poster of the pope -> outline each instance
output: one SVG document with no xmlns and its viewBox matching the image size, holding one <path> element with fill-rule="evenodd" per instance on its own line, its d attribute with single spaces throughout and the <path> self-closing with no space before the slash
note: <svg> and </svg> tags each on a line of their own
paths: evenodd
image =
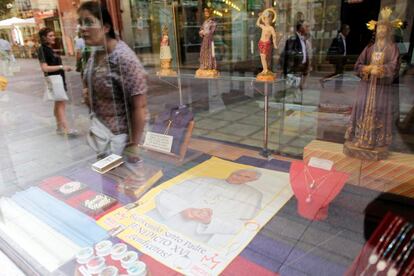
<svg viewBox="0 0 414 276">
<path fill-rule="evenodd" d="M 99 224 L 108 230 L 118 232 L 118 237 L 167 266 L 186 275 L 217 275 L 243 250 L 265 224 L 276 214 L 291 197 L 292 193 L 289 183 L 289 175 L 285 173 L 253 167 L 232 162 L 213 157 L 197 166 L 162 184 L 153 189 L 131 207 L 120 208 L 99 220 Z"/>
</svg>

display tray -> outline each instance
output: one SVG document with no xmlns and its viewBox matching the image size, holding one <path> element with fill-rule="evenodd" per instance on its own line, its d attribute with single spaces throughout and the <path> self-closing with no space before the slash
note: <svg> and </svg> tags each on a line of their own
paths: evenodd
<svg viewBox="0 0 414 276">
<path fill-rule="evenodd" d="M 328 218 L 323 221 L 311 221 L 300 217 L 297 213 L 297 201 L 293 196 L 277 214 L 272 218 L 233 262 L 223 271 L 222 275 L 245 275 L 246 271 L 259 275 L 273 275 L 277 273 L 288 275 L 343 275 L 357 256 L 369 237 L 370 233 L 384 216 L 390 205 L 390 200 L 377 200 L 383 197 L 382 193 L 372 190 L 347 184 L 331 204 L 329 210 Z M 60 175 L 86 184 L 96 192 L 102 192 L 111 196 L 118 200 L 119 204 L 124 205 L 134 201 L 134 199 L 120 193 L 115 189 L 112 180 L 90 170 L 88 166 L 82 166 L 73 168 Z M 233 161 L 238 163 L 285 172 L 289 171 L 290 163 L 274 159 L 269 161 L 246 156 Z M 210 157 L 205 155 L 192 161 L 181 167 L 177 167 L 170 164 L 160 163 L 156 164 L 163 169 L 164 176 L 158 183 L 168 180 L 206 160 Z M 177 275 L 177 273 L 144 254 L 140 259 L 145 262 L 153 275 Z M 412 200 L 404 197 L 393 195 L 392 203 L 403 210 L 407 210 L 407 204 L 412 204 Z M 57 270 L 71 276 L 77 261 L 72 260 Z M 152 159 L 151 163 L 157 163 Z"/>
</svg>

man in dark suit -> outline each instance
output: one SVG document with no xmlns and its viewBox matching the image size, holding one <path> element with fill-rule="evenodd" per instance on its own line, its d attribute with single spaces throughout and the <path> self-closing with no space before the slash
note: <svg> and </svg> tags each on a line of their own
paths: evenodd
<svg viewBox="0 0 414 276">
<path fill-rule="evenodd" d="M 309 74 L 311 66 L 310 65 L 310 56 L 311 52 L 310 45 L 307 41 L 308 35 L 309 37 L 310 27 L 309 23 L 303 20 L 298 20 L 296 27 L 296 33 L 287 40 L 285 46 L 282 59 L 283 63 L 283 72 L 286 77 L 294 76 L 301 79 L 300 80 L 299 88 L 302 90 L 306 76 Z"/>
<path fill-rule="evenodd" d="M 339 75 L 343 74 L 345 65 L 347 61 L 347 51 L 346 38 L 350 32 L 350 28 L 348 24 L 343 24 L 336 38 L 334 38 L 328 50 L 327 59 L 331 64 L 335 65 L 335 72 L 328 75 L 321 79 L 321 85 L 323 86 L 324 82 L 333 77 Z"/>
</svg>

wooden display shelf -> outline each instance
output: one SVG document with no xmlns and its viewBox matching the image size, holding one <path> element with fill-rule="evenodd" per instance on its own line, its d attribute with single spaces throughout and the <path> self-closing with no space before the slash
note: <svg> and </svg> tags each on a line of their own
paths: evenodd
<svg viewBox="0 0 414 276">
<path fill-rule="evenodd" d="M 316 157 L 330 160 L 334 162 L 335 169 L 350 174 L 348 183 L 369 188 L 386 192 L 390 192 L 399 193 L 399 187 L 405 190 L 410 190 L 414 189 L 414 155 L 394 152 L 390 152 L 389 156 L 386 160 L 374 161 L 361 160 L 346 156 L 343 152 L 343 145 L 324 141 L 314 140 L 305 147 L 303 159 L 307 163 L 311 157 Z"/>
</svg>

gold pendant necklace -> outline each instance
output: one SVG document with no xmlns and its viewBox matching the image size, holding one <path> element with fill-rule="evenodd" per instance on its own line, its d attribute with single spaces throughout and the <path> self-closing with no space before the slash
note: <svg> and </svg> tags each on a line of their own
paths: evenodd
<svg viewBox="0 0 414 276">
<path fill-rule="evenodd" d="M 310 172 L 306 164 L 304 166 L 304 173 L 307 191 L 308 191 L 308 194 L 305 200 L 306 203 L 311 203 L 313 194 L 321 187 L 323 186 L 329 177 L 332 173 L 331 171 L 329 174 L 323 176 L 316 180 L 314 178 Z M 311 183 L 309 183 L 307 174 L 308 175 L 309 175 L 312 180 Z M 319 182 L 319 184 L 316 183 Z"/>
</svg>

